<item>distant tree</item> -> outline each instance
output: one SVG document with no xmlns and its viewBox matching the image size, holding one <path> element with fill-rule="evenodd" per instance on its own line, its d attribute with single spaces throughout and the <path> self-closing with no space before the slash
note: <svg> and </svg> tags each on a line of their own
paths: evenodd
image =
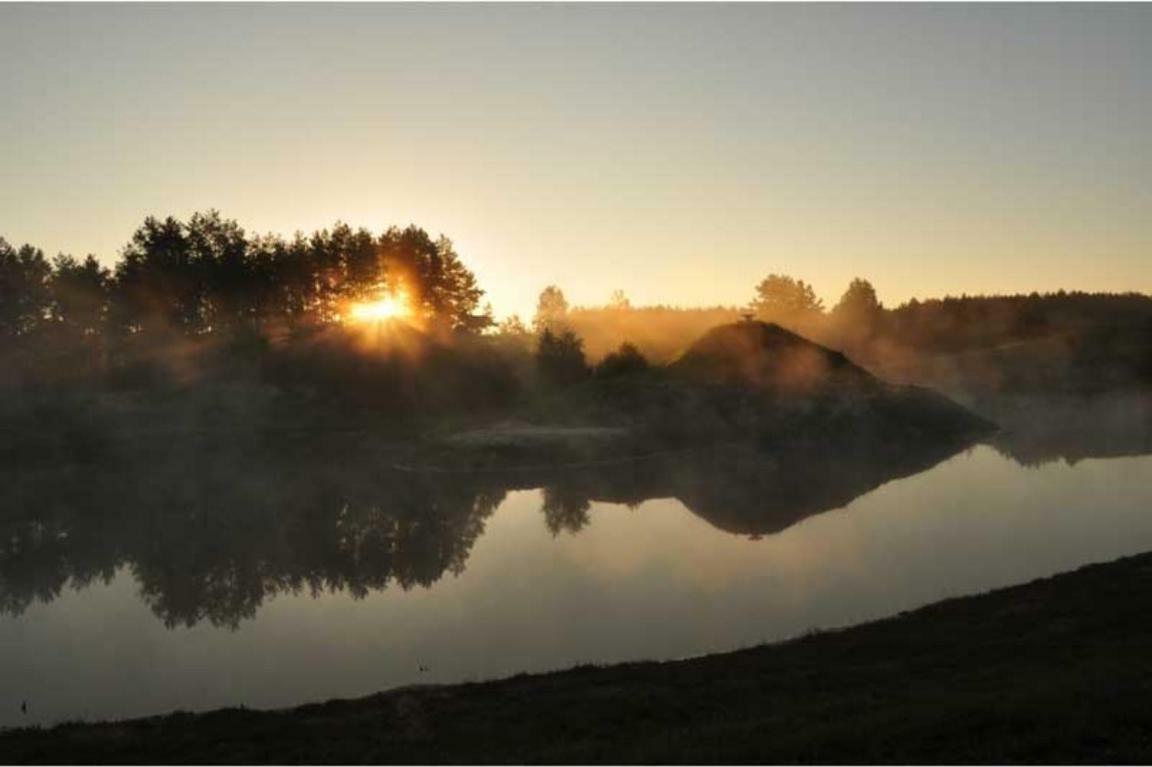
<svg viewBox="0 0 1152 767">
<path fill-rule="evenodd" d="M 497 332 L 499 335 L 513 337 L 522 337 L 530 335 L 530 332 L 518 314 L 512 314 L 497 326 Z"/>
<path fill-rule="evenodd" d="M 819 318 L 823 312 L 823 304 L 809 284 L 784 275 L 770 274 L 756 286 L 756 294 L 750 307 L 761 319 L 793 325 L 807 323 Z"/>
<path fill-rule="evenodd" d="M 299 317 L 299 312 L 295 310 L 292 299 L 295 292 L 292 277 L 291 262 L 303 263 L 304 259 L 290 259 L 289 254 L 289 244 L 276 235 L 265 235 L 250 238 L 247 251 L 252 289 L 251 301 L 255 320 L 263 324 L 278 322 L 291 323 Z"/>
<path fill-rule="evenodd" d="M 543 380 L 552 386 L 565 386 L 587 379 L 590 371 L 583 352 L 583 343 L 579 337 L 570 330 L 556 332 L 546 327 L 539 337 L 536 354 L 538 372 Z"/>
<path fill-rule="evenodd" d="M 874 316 L 882 310 L 882 306 L 877 297 L 876 291 L 869 281 L 861 278 L 854 278 L 833 310 L 833 314 L 849 317 L 868 316 Z"/>
<path fill-rule="evenodd" d="M 11 339 L 30 333 L 44 323 L 50 308 L 50 292 L 51 266 L 42 251 L 29 245 L 23 245 L 17 251 L 0 237 L 0 337 Z"/>
<path fill-rule="evenodd" d="M 521 375 L 525 378 L 530 377 L 530 372 L 534 362 L 534 350 L 538 343 L 538 339 L 525 324 L 518 314 L 513 314 L 502 321 L 496 328 L 495 336 L 498 344 L 498 348 L 502 348 L 507 359 L 516 359 Z"/>
<path fill-rule="evenodd" d="M 607 355 L 596 368 L 596 376 L 602 378 L 610 378 L 643 372 L 650 368 L 647 360 L 635 345 L 626 342 L 620 345 L 618 350 Z"/>
<path fill-rule="evenodd" d="M 620 311 L 631 309 L 631 305 L 630 301 L 623 290 L 617 289 L 611 294 L 608 305 L 608 308 Z"/>
<path fill-rule="evenodd" d="M 82 263 L 70 256 L 61 254 L 54 259 L 50 284 L 52 318 L 69 332 L 78 335 L 94 335 L 102 332 L 108 301 L 112 274 L 90 254 Z"/>
<path fill-rule="evenodd" d="M 536 333 L 541 334 L 546 330 L 557 331 L 563 328 L 567 322 L 569 307 L 568 303 L 562 291 L 554 285 L 549 285 L 539 295 L 536 312 L 533 321 L 533 328 Z"/>
<path fill-rule="evenodd" d="M 201 330 L 227 331 L 250 320 L 258 314 L 253 302 L 256 295 L 252 265 L 248 259 L 248 241 L 244 231 L 236 221 L 223 218 L 217 210 L 195 213 L 184 227 L 187 257 L 198 292 L 199 316 L 196 325 Z"/>
<path fill-rule="evenodd" d="M 115 271 L 115 282 L 110 310 L 115 325 L 129 331 L 153 331 L 169 329 L 194 332 L 204 329 L 202 278 L 198 265 L 193 263 L 184 225 L 171 216 L 162 221 L 154 217 L 148 217 L 132 236 Z"/>
<path fill-rule="evenodd" d="M 884 310 L 871 283 L 864 279 L 856 278 L 851 283 L 831 313 L 831 319 L 842 339 L 850 343 L 858 343 L 873 335 L 878 329 Z"/>
</svg>

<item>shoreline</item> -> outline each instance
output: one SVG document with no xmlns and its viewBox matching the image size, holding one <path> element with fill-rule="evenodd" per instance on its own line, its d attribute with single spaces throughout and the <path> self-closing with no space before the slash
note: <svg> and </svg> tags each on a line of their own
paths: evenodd
<svg viewBox="0 0 1152 767">
<path fill-rule="evenodd" d="M 177 713 L 123 721 L 64 724 L 0 732 L 0 750 L 5 762 L 373 762 L 396 763 L 481 762 L 1105 762 L 1152 761 L 1152 713 L 1147 706 L 1152 680 L 1152 556 L 1150 552 L 976 595 L 953 598 L 874 622 L 808 635 L 781 643 L 673 661 L 594 666 L 474 683 L 403 687 L 356 699 L 331 701 L 278 710 L 222 709 L 200 713 Z"/>
</svg>

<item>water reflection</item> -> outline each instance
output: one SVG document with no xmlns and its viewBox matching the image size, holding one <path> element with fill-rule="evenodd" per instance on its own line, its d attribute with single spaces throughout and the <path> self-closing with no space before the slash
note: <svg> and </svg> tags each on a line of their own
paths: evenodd
<svg viewBox="0 0 1152 767">
<path fill-rule="evenodd" d="M 976 404 L 977 409 L 1002 424 L 1002 431 L 990 441 L 997 451 L 1024 466 L 1034 467 L 1061 460 L 1071 465 L 1088 458 L 1109 458 L 1152 454 L 1152 393 L 1128 393 L 1098 397 L 1027 397 L 1002 399 Z"/>
<path fill-rule="evenodd" d="M 397 685 L 465 681 L 593 663 L 681 657 L 781 639 L 809 630 L 856 624 L 950 597 L 996 588 L 1152 548 L 1152 492 L 1146 480 L 1152 457 L 1056 462 L 1025 469 L 990 446 L 979 446 L 911 477 L 935 457 L 922 450 L 909 457 L 840 446 L 825 456 L 812 448 L 778 456 L 742 447 L 550 474 L 470 477 L 388 471 L 388 466 L 412 462 L 361 437 L 248 437 L 173 446 L 151 439 L 105 452 L 85 466 L 46 460 L 0 477 L 0 597 L 17 617 L 0 617 L 0 725 L 111 718 L 234 705 L 277 707 L 328 698 L 362 695 Z M 860 493 L 833 513 L 818 513 Z"/>
<path fill-rule="evenodd" d="M 0 485 L 0 610 L 19 615 L 33 603 L 54 600 L 65 587 L 109 581 L 125 566 L 139 584 L 140 596 L 169 628 L 206 622 L 231 628 L 254 616 L 264 600 L 281 593 L 320 593 L 341 590 L 357 596 L 391 587 L 431 586 L 446 573 L 461 573 L 491 514 L 511 490 L 542 488 L 542 522 L 554 535 L 577 532 L 587 525 L 591 503 L 600 501 L 633 505 L 653 498 L 675 498 L 718 529 L 752 538 L 776 533 L 811 515 L 838 507 L 892 479 L 925 470 L 965 446 L 955 444 L 902 450 L 891 446 L 798 447 L 770 453 L 745 445 L 672 453 L 607 465 L 543 472 L 450 473 L 394 470 L 395 454 L 364 437 L 246 434 L 225 439 L 193 438 L 174 445 L 152 438 L 110 446 L 88 463 L 27 462 Z"/>
<path fill-rule="evenodd" d="M 127 565 L 140 585 L 141 596 L 168 626 L 208 621 L 230 627 L 251 616 L 267 597 L 283 592 L 346 590 L 357 596 L 395 583 L 403 588 L 434 583 L 445 571 L 460 572 L 487 518 L 503 499 L 502 492 L 381 471 L 387 457 L 348 445 L 311 443 L 259 444 L 261 437 L 199 443 L 173 449 L 141 441 L 85 465 L 29 467 L 7 478 L 2 491 L 3 521 L 0 525 L 0 604 L 7 613 L 21 613 L 31 602 L 53 600 L 67 583 L 82 586 L 97 580 L 109 581 L 121 565 Z"/>
<path fill-rule="evenodd" d="M 344 591 L 357 598 L 390 587 L 432 586 L 447 573 L 461 574 L 489 518 L 512 490 L 540 489 L 542 523 L 553 536 L 578 532 L 588 525 L 593 502 L 636 506 L 645 500 L 672 498 L 720 531 L 753 538 L 774 535 L 812 515 L 842 507 L 889 481 L 922 472 L 970 446 L 966 444 L 875 444 L 799 445 L 771 452 L 748 445 L 729 445 L 560 470 L 461 472 L 398 469 L 398 451 L 363 435 L 252 433 L 186 436 L 174 441 L 156 436 L 105 444 L 84 462 L 62 461 L 51 455 L 6 460 L 0 485 L 0 612 L 19 616 L 34 602 L 52 602 L 66 588 L 110 581 L 123 568 L 138 582 L 140 597 L 168 627 L 209 624 L 235 628 L 274 595 Z M 997 451 L 1026 467 L 1053 461 L 1152 453 L 1152 397 L 1089 403 L 1063 403 L 1064 416 L 1051 417 L 1055 404 L 984 410 L 1007 426 L 990 441 Z"/>
<path fill-rule="evenodd" d="M 594 501 L 634 506 L 655 498 L 674 498 L 696 515 L 724 532 L 757 538 L 779 532 L 812 515 L 841 507 L 888 481 L 924 471 L 970 445 L 956 442 L 902 447 L 889 444 L 817 445 L 795 445 L 786 450 L 769 451 L 743 444 L 668 453 L 643 459 L 590 467 L 503 475 L 502 484 L 506 490 L 542 488 L 544 521 L 553 533 L 578 531 L 587 524 L 590 506 Z"/>
</svg>

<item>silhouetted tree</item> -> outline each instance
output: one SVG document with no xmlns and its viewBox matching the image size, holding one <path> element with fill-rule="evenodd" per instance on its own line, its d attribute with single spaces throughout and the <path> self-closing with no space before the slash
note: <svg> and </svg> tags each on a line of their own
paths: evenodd
<svg viewBox="0 0 1152 767">
<path fill-rule="evenodd" d="M 584 356 L 582 340 L 568 329 L 557 333 L 545 327 L 539 338 L 536 354 L 537 368 L 542 379 L 552 385 L 561 386 L 576 383 L 587 378 L 590 371 Z"/>
<path fill-rule="evenodd" d="M 518 314 L 513 314 L 500 323 L 497 328 L 497 333 L 504 336 L 519 337 L 530 336 L 530 332 L 521 319 Z"/>
<path fill-rule="evenodd" d="M 878 329 L 883 316 L 883 308 L 871 283 L 864 279 L 856 278 L 851 283 L 831 313 L 831 319 L 836 332 L 842 341 L 852 345 L 861 343 L 871 337 Z"/>
<path fill-rule="evenodd" d="M 876 291 L 869 281 L 861 278 L 854 278 L 851 282 L 842 297 L 833 310 L 833 314 L 847 319 L 864 318 L 873 318 L 879 314 L 883 308 L 877 297 Z"/>
<path fill-rule="evenodd" d="M 493 340 L 497 351 L 509 365 L 517 368 L 517 376 L 520 381 L 531 380 L 534 364 L 534 353 L 538 339 L 526 326 L 517 314 L 512 314 L 498 325 Z"/>
<path fill-rule="evenodd" d="M 549 285 L 539 295 L 536 312 L 533 321 L 533 328 L 536 333 L 541 334 L 547 330 L 555 332 L 560 330 L 566 325 L 569 308 L 568 303 L 561 289 L 553 285 Z"/>
<path fill-rule="evenodd" d="M 474 332 L 482 331 L 493 323 L 491 316 L 478 311 L 479 303 L 484 291 L 478 287 L 475 276 L 460 260 L 451 241 L 442 236 L 434 241 L 423 229 L 411 226 L 403 230 L 391 229 L 381 240 L 390 289 L 407 291 L 413 305 L 426 321 L 455 331 Z"/>
<path fill-rule="evenodd" d="M 320 324 L 340 322 L 349 301 L 359 299 L 369 286 L 357 286 L 348 278 L 348 262 L 356 257 L 352 254 L 364 245 L 363 238 L 342 222 L 337 222 L 332 228 L 315 232 L 309 237 L 307 250 L 308 274 L 311 284 L 311 294 L 306 301 L 314 323 Z"/>
<path fill-rule="evenodd" d="M 176 218 L 169 217 L 162 221 L 149 216 L 134 234 L 115 270 L 115 284 L 111 307 L 112 320 L 117 327 L 131 332 L 173 330 L 197 332 L 204 328 L 202 277 L 198 264 L 193 263 L 191 250 L 184 227 Z"/>
<path fill-rule="evenodd" d="M 630 301 L 623 290 L 617 289 L 611 294 L 608 305 L 609 309 L 620 311 L 631 309 L 631 305 Z"/>
<path fill-rule="evenodd" d="M 356 301 L 372 299 L 378 295 L 379 291 L 387 287 L 387 270 L 383 256 L 382 243 L 367 230 L 363 228 L 354 230 L 343 224 L 339 229 L 341 237 L 339 257 L 342 275 L 340 292 L 343 299 Z"/>
<path fill-rule="evenodd" d="M 45 259 L 43 251 L 30 245 L 22 245 L 18 251 L 0 237 L 0 338 L 11 339 L 33 332 L 44 320 L 48 314 L 50 295 L 49 283 L 53 269 Z"/>
<path fill-rule="evenodd" d="M 602 378 L 610 378 L 638 373 L 646 371 L 649 367 L 647 359 L 643 356 L 635 345 L 626 342 L 620 345 L 618 350 L 607 355 L 596 367 L 596 376 Z"/>
<path fill-rule="evenodd" d="M 373 300 L 386 292 L 404 291 L 414 313 L 425 325 L 476 333 L 494 324 L 489 310 L 479 310 L 482 293 L 472 272 L 462 263 L 449 238 L 433 239 L 420 227 L 392 228 L 380 236 L 340 223 L 306 237 L 299 233 L 289 241 L 273 236 L 249 238 L 237 223 L 212 210 L 194 214 L 185 225 L 176 219 L 147 219 L 129 243 L 117 268 L 111 314 L 115 325 L 130 332 L 162 328 L 190 333 L 229 332 L 242 326 L 281 321 L 290 326 L 340 323 L 352 302 Z"/>
<path fill-rule="evenodd" d="M 471 316 L 471 323 L 460 329 L 477 332 L 486 332 L 493 331 L 497 325 L 495 318 L 493 306 L 490 301 L 486 301 L 483 306 L 480 312 Z"/>
<path fill-rule="evenodd" d="M 809 284 L 784 275 L 771 274 L 757 285 L 756 294 L 750 307 L 762 320 L 797 326 L 812 322 L 819 319 L 823 313 L 823 304 Z"/>
<path fill-rule="evenodd" d="M 102 332 L 107 307 L 111 273 L 90 254 L 82 263 L 70 256 L 61 254 L 53 260 L 50 288 L 53 319 L 71 333 L 78 335 L 95 335 Z"/>
<path fill-rule="evenodd" d="M 242 228 L 234 220 L 224 219 L 216 209 L 202 213 L 194 213 L 185 226 L 185 239 L 188 249 L 188 260 L 198 279 L 200 315 L 197 328 L 218 331 L 228 331 L 256 317 L 254 302 L 256 295 L 252 265 L 248 258 L 248 241 Z"/>
</svg>

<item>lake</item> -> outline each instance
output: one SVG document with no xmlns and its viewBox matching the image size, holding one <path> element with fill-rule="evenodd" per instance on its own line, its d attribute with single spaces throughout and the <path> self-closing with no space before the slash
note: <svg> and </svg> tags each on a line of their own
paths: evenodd
<svg viewBox="0 0 1152 767">
<path fill-rule="evenodd" d="M 111 455 L 33 462 L 4 471 L 0 522 L 0 725 L 105 719 L 227 706 L 278 707 L 369 693 L 399 685 L 476 680 L 589 663 L 678 658 L 721 651 L 887 616 L 915 607 L 1152 549 L 1152 454 L 1072 459 L 984 443 L 923 456 L 807 454 L 791 457 L 728 448 L 617 467 L 514 477 L 400 472 L 390 469 L 389 452 L 360 441 L 333 449 L 304 440 L 288 449 L 240 439 L 179 446 L 146 441 Z"/>
</svg>

